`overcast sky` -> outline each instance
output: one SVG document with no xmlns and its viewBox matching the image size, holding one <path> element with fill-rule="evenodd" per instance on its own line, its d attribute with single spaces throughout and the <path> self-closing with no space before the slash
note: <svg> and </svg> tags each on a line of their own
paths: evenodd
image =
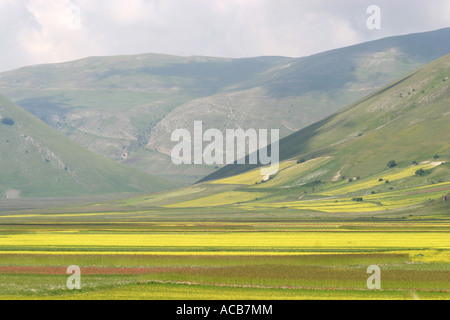
<svg viewBox="0 0 450 320">
<path fill-rule="evenodd" d="M 450 0 L 233 0 L 0 0 L 0 72 L 28 65 L 68 61 L 91 56 L 149 53 L 162 53 L 186 56 L 197 55 L 224 57 L 247 57 L 269 55 L 299 57 L 388 36 L 428 31 L 450 26 Z M 367 26 L 367 8 L 371 5 L 378 5 L 381 10 L 381 29 L 370 30 Z"/>
</svg>

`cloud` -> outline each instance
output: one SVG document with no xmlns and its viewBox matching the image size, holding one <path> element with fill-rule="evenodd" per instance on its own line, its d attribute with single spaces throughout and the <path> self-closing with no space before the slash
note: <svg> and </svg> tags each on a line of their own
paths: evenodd
<svg viewBox="0 0 450 320">
<path fill-rule="evenodd" d="M 77 16 L 77 11 L 71 8 L 79 8 L 69 0 L 50 1 L 44 0 L 35 0 L 26 3 L 26 8 L 37 23 L 38 27 L 29 29 L 18 36 L 17 40 L 30 59 L 37 62 L 42 61 L 58 62 L 75 59 L 85 55 L 89 52 L 93 54 L 108 54 L 97 43 L 95 39 L 90 33 L 89 29 L 83 27 L 82 15 Z"/>
<path fill-rule="evenodd" d="M 432 30 L 448 26 L 448 17 L 450 13 L 450 2 L 446 0 L 417 0 L 413 2 L 404 0 L 393 1 L 389 0 L 318 0 L 312 1 L 298 0 L 97 0 L 0 0 L 0 18 L 2 22 L 0 50 L 0 70 L 12 69 L 24 65 L 60 62 L 96 55 L 136 54 L 149 52 L 182 55 L 201 55 L 227 57 L 243 57 L 269 55 L 303 56 L 388 36 Z M 368 30 L 366 26 L 367 7 L 372 4 L 380 5 L 382 12 L 382 30 Z M 75 17 L 73 8 L 79 8 L 79 20 Z"/>
</svg>

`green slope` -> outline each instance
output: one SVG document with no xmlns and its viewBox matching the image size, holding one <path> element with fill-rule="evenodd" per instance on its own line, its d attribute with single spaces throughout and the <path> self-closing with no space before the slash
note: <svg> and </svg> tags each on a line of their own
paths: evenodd
<svg viewBox="0 0 450 320">
<path fill-rule="evenodd" d="M 419 67 L 435 60 L 450 52 L 450 48 L 447 40 L 450 36 L 450 27 L 436 31 L 391 37 L 317 54 L 309 57 L 298 59 L 289 67 L 276 72 L 262 83 L 270 94 L 277 96 L 299 96 L 311 91 L 335 93 L 345 88 L 360 92 L 362 97 L 371 92 L 371 88 L 379 88 L 393 81 L 400 76 L 408 73 Z"/>
<path fill-rule="evenodd" d="M 301 58 L 284 61 L 250 80 L 245 80 L 229 90 L 191 101 L 177 108 L 161 120 L 151 131 L 148 147 L 167 153 L 171 150 L 170 135 L 177 128 L 192 128 L 194 120 L 202 120 L 208 128 L 231 129 L 239 128 L 272 129 L 279 129 L 281 137 L 285 137 L 301 129 L 322 119 L 336 111 L 341 109 L 416 69 L 450 52 L 450 45 L 447 40 L 450 36 L 450 28 L 431 32 L 401 36 L 383 39 Z"/>
<path fill-rule="evenodd" d="M 443 201 L 445 195 L 450 196 L 450 53 L 379 90 L 329 117 L 281 140 L 280 144 L 281 160 L 279 172 L 268 180 L 262 176 L 258 166 L 244 165 L 229 165 L 219 170 L 196 185 L 180 189 L 112 203 L 105 203 L 102 208 L 107 211 L 117 207 L 141 212 L 143 210 L 175 219 L 230 219 L 315 219 L 358 219 L 374 221 L 406 221 L 412 219 L 448 219 L 450 200 Z M 392 168 L 387 165 L 392 159 L 398 164 Z"/>
<path fill-rule="evenodd" d="M 393 159 L 401 166 L 409 166 L 414 161 L 419 162 L 433 160 L 434 155 L 439 155 L 441 159 L 450 159 L 450 89 L 450 54 L 439 59 L 389 85 L 348 107 L 280 141 L 280 159 L 308 160 L 320 156 L 332 157 L 335 165 L 341 175 L 349 177 L 368 176 L 385 170 L 387 162 Z M 242 173 L 255 168 L 257 166 L 243 165 L 230 165 L 206 177 L 203 181 L 220 179 Z M 328 177 L 337 172 L 328 172 Z"/>
<path fill-rule="evenodd" d="M 172 185 L 159 178 L 154 177 L 116 163 L 110 160 L 86 150 L 50 127 L 43 122 L 8 100 L 4 96 L 0 96 L 0 148 L 0 198 L 29 197 L 64 197 L 122 193 L 143 193 L 167 189 Z M 5 120 L 12 119 L 14 123 Z"/>
<path fill-rule="evenodd" d="M 180 57 L 150 54 L 133 56 L 105 57 L 94 57 L 72 62 L 29 67 L 0 74 L 0 89 L 7 97 L 86 148 L 143 171 L 156 174 L 181 184 L 194 182 L 214 171 L 214 167 L 173 166 L 168 156 L 173 145 L 170 140 L 171 133 L 178 128 L 191 128 L 195 120 L 202 120 L 209 128 L 278 128 L 283 138 L 325 117 L 423 65 L 450 52 L 450 28 L 429 32 L 388 38 L 323 53 L 304 58 L 264 57 L 244 59 L 230 59 L 203 57 Z"/>
</svg>

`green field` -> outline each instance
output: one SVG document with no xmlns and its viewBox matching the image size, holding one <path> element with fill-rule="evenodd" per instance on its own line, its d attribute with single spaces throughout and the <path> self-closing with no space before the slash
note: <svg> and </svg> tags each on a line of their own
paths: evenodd
<svg viewBox="0 0 450 320">
<path fill-rule="evenodd" d="M 450 295 L 450 264 L 448 222 L 410 222 L 405 229 L 404 223 L 381 222 L 374 224 L 367 222 L 306 222 L 288 223 L 280 221 L 260 222 L 242 221 L 238 223 L 166 222 L 144 222 L 136 223 L 103 224 L 97 221 L 78 224 L 2 225 L 0 239 L 0 298 L 5 299 L 396 299 L 448 299 Z M 66 286 L 66 268 L 70 265 L 80 265 L 82 290 L 69 291 Z M 382 290 L 368 290 L 366 268 L 372 264 L 381 267 Z"/>
<path fill-rule="evenodd" d="M 450 201 L 443 202 L 443 196 L 450 192 L 450 182 L 429 184 L 429 177 L 438 174 L 446 181 L 448 169 L 447 160 L 387 168 L 383 172 L 351 181 L 335 179 L 310 184 L 320 171 L 333 170 L 333 157 L 321 157 L 300 163 L 290 160 L 280 165 L 280 171 L 267 182 L 260 181 L 259 169 L 234 177 L 202 183 L 186 188 L 130 198 L 61 206 L 49 208 L 51 202 L 40 204 L 41 208 L 28 209 L 22 204 L 3 200 L 0 216 L 0 299 L 319 299 L 450 299 Z M 69 290 L 65 284 L 69 276 L 65 271 L 70 264 L 81 267 L 81 290 Z M 381 268 L 381 290 L 369 290 L 366 283 L 368 276 L 366 270 L 372 264 Z M 414 173 L 420 169 L 428 170 L 429 175 L 419 176 Z"/>
<path fill-rule="evenodd" d="M 390 210 L 366 212 L 364 205 L 351 206 L 346 194 L 340 195 L 334 212 L 329 212 L 335 202 L 312 200 L 310 206 L 315 210 L 300 208 L 301 200 L 289 208 L 285 202 L 264 204 L 265 196 L 261 197 L 261 207 L 258 201 L 243 201 L 230 190 L 230 184 L 206 183 L 194 187 L 137 198 L 55 208 L 31 210 L 10 208 L 0 215 L 0 299 L 9 299 L 287 299 L 450 299 L 450 242 L 448 204 L 441 201 L 442 190 L 448 190 L 448 184 L 425 186 L 373 195 L 383 199 L 383 205 Z M 236 198 L 236 203 L 193 207 L 182 207 L 193 198 L 206 193 L 220 195 L 228 193 Z M 69 290 L 66 286 L 68 275 L 66 270 L 71 264 L 81 267 L 81 290 Z M 381 268 L 381 290 L 368 290 L 366 283 L 368 276 L 366 270 L 372 264 Z M 347 184 L 338 181 L 329 183 L 327 190 L 347 190 Z M 259 190 L 257 185 L 246 186 Z M 233 184 L 231 188 L 243 188 Z"/>
<path fill-rule="evenodd" d="M 450 182 L 428 183 L 429 176 L 438 174 L 447 179 L 447 160 L 387 168 L 381 173 L 352 181 L 333 179 L 316 183 L 307 183 L 320 171 L 333 169 L 333 157 L 323 157 L 300 163 L 289 161 L 281 164 L 279 173 L 266 182 L 258 181 L 258 170 L 237 176 L 198 184 L 190 187 L 137 197 L 61 206 L 51 208 L 43 202 L 38 209 L 28 209 L 22 204 L 3 200 L 0 216 L 0 299 L 284 299 L 450 299 L 450 201 L 443 201 L 443 196 L 450 191 Z M 69 290 L 65 284 L 69 276 L 65 271 L 70 264 L 81 267 L 81 290 Z M 381 290 L 367 289 L 367 267 L 377 265 L 381 270 Z M 419 176 L 414 173 L 420 169 L 429 170 L 429 175 Z"/>
</svg>

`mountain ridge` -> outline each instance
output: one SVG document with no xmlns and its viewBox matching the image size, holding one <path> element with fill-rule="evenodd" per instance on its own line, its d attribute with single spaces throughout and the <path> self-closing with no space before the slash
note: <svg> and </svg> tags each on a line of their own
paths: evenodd
<svg viewBox="0 0 450 320">
<path fill-rule="evenodd" d="M 169 136 L 177 128 L 191 128 L 195 120 L 203 120 L 208 127 L 221 129 L 278 128 L 283 138 L 325 117 L 440 56 L 450 52 L 450 27 L 434 31 L 386 38 L 299 58 L 279 57 L 263 57 L 238 59 L 206 57 L 180 57 L 159 54 L 107 57 L 94 57 L 56 65 L 35 66 L 1 74 L 0 87 L 9 98 L 85 148 L 142 171 L 157 174 L 180 185 L 185 185 L 199 180 L 217 169 L 213 166 L 174 166 L 170 160 L 170 151 L 173 146 Z"/>
</svg>

